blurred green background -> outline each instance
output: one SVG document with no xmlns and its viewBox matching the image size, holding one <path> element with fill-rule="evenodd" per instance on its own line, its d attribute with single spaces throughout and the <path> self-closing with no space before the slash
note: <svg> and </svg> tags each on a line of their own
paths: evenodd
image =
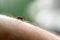
<svg viewBox="0 0 60 40">
<path fill-rule="evenodd" d="M 5 14 L 5 13 L 14 17 L 21 16 L 25 19 L 24 20 L 32 22 L 31 21 L 31 20 L 28 15 L 27 10 L 27 6 L 34 0 L 0 0 L 0 12 L 1 14 Z"/>
</svg>

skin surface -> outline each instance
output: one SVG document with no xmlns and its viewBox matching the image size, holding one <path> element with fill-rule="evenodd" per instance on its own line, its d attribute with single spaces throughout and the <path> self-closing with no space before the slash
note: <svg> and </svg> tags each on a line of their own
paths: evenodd
<svg viewBox="0 0 60 40">
<path fill-rule="evenodd" d="M 0 40 L 60 40 L 60 38 L 58 36 L 51 33 L 38 27 L 33 25 L 20 20 L 6 16 L 2 15 L 0 15 Z"/>
</svg>

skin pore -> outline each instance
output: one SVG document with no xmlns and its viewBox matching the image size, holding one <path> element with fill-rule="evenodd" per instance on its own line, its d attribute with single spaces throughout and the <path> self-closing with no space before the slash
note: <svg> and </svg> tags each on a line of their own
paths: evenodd
<svg viewBox="0 0 60 40">
<path fill-rule="evenodd" d="M 33 25 L 23 21 L 10 17 L 4 15 L 0 15 L 0 40 L 60 40 L 59 36 L 53 34 L 45 30 Z"/>
</svg>

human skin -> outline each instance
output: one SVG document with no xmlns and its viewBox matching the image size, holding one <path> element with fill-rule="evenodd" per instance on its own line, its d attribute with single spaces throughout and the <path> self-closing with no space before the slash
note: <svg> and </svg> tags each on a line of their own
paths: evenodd
<svg viewBox="0 0 60 40">
<path fill-rule="evenodd" d="M 0 40 L 60 40 L 59 36 L 53 34 L 41 28 L 28 23 L 14 18 L 2 15 L 0 15 Z"/>
</svg>

